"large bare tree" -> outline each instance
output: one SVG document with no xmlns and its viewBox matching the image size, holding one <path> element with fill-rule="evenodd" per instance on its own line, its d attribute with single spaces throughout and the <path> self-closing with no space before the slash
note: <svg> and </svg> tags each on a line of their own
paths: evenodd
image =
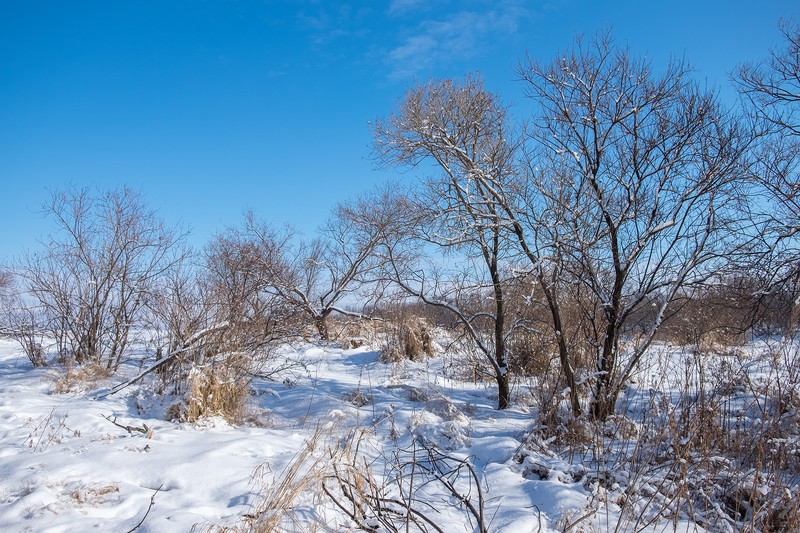
<svg viewBox="0 0 800 533">
<path fill-rule="evenodd" d="M 470 339 L 484 356 L 498 385 L 498 409 L 508 407 L 510 393 L 507 342 L 513 327 L 507 313 L 504 272 L 509 254 L 508 242 L 504 237 L 503 214 L 490 187 L 504 185 L 513 174 L 514 148 L 506 110 L 495 95 L 484 89 L 483 80 L 471 75 L 462 82 L 451 80 L 432 81 L 409 89 L 393 114 L 375 127 L 374 144 L 379 160 L 384 164 L 424 169 L 431 173 L 423 179 L 423 188 L 408 201 L 406 217 L 410 222 L 398 235 L 394 245 L 387 248 L 394 281 L 408 293 L 429 304 L 449 310 L 465 329 Z M 432 263 L 417 251 L 430 246 L 447 256 Z"/>
<path fill-rule="evenodd" d="M 655 74 L 648 63 L 615 46 L 607 33 L 586 41 L 578 39 L 573 47 L 549 65 L 528 58 L 517 70 L 536 109 L 526 136 L 529 162 L 523 201 L 507 211 L 517 238 L 539 279 L 551 305 L 556 331 L 562 331 L 558 322 L 559 301 L 564 284 L 579 284 L 590 302 L 583 317 L 591 324 L 589 343 L 595 348 L 595 384 L 590 413 L 601 420 L 612 413 L 622 387 L 655 337 L 668 307 L 687 286 L 704 281 L 735 252 L 732 237 L 740 231 L 740 186 L 743 176 L 742 155 L 749 139 L 741 134 L 737 121 L 721 110 L 713 94 L 692 83 L 688 64 L 672 62 L 662 74 Z M 652 319 L 637 337 L 622 338 L 642 304 L 656 307 Z"/>
</svg>

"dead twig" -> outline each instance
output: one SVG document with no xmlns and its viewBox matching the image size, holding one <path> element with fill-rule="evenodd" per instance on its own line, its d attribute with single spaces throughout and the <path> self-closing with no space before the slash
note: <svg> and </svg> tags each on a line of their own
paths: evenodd
<svg viewBox="0 0 800 533">
<path fill-rule="evenodd" d="M 152 496 L 151 495 L 150 503 L 144 515 L 140 521 L 131 529 L 126 533 L 132 533 L 142 525 L 145 521 L 155 503 L 154 498 L 162 488 L 163 484 L 157 488 Z"/>
</svg>

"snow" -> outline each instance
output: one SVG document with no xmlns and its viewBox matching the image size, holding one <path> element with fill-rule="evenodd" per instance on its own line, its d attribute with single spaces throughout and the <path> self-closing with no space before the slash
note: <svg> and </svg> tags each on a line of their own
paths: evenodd
<svg viewBox="0 0 800 533">
<path fill-rule="evenodd" d="M 164 413 L 173 399 L 156 394 L 153 375 L 106 398 L 87 390 L 58 394 L 52 391 L 61 371 L 56 367 L 34 369 L 13 343 L 0 339 L 0 531 L 130 531 L 147 515 L 137 531 L 186 531 L 213 526 L 236 526 L 262 505 L 271 485 L 285 477 L 310 442 L 316 443 L 303 472 L 330 472 L 331 464 L 356 442 L 363 465 L 369 465 L 375 479 L 391 486 L 396 459 L 420 458 L 423 450 L 436 449 L 451 464 L 470 464 L 480 483 L 489 530 L 506 532 L 557 531 L 580 520 L 586 530 L 613 528 L 621 514 L 613 500 L 626 482 L 625 475 L 606 472 L 606 479 L 592 470 L 592 460 L 578 456 L 568 460 L 551 451 L 552 438 L 531 441 L 536 417 L 520 401 L 503 411 L 495 410 L 496 394 L 490 383 L 463 382 L 447 376 L 444 356 L 417 363 L 383 364 L 369 347 L 350 349 L 314 345 L 284 346 L 276 356 L 303 362 L 303 367 L 282 381 L 254 381 L 246 423 L 236 427 L 216 417 L 192 424 L 167 421 Z M 348 529 L 354 525 L 322 492 L 322 473 L 305 487 L 291 506 L 292 518 L 281 527 L 287 531 Z M 419 490 L 432 504 L 422 508 L 445 531 L 475 531 L 475 523 L 462 503 L 433 481 Z M 478 489 L 463 469 L 455 480 L 455 488 L 475 503 Z M 97 383 L 98 390 L 108 390 L 139 372 L 138 365 Z M 642 390 L 628 392 L 625 401 L 631 406 L 644 405 L 649 384 L 642 376 Z M 686 521 L 667 519 L 671 529 L 699 531 Z M 108 420 L 146 430 L 129 432 Z M 641 494 L 655 491 L 652 486 L 642 482 Z"/>
<path fill-rule="evenodd" d="M 443 388 L 437 381 L 453 386 L 453 380 L 435 379 L 437 372 L 423 364 L 386 365 L 377 362 L 378 353 L 365 348 L 351 350 L 314 346 L 282 349 L 282 355 L 304 361 L 307 370 L 284 383 L 255 382 L 250 409 L 261 417 L 261 424 L 235 427 L 216 417 L 194 424 L 165 421 L 166 403 L 147 387 L 148 379 L 99 400 L 84 391 L 62 394 L 52 392 L 58 372 L 55 368 L 33 369 L 13 343 L 0 339 L 0 531 L 130 530 L 140 522 L 153 499 L 154 503 L 139 531 L 189 531 L 193 526 L 234 525 L 261 501 L 252 478 L 265 463 L 272 474 L 283 472 L 321 423 L 336 427 L 335 437 L 364 425 L 376 433 L 368 449 L 385 454 L 384 447 L 406 447 L 418 437 L 473 461 L 484 480 L 492 531 L 529 531 L 541 521 L 544 532 L 557 516 L 548 517 L 552 502 L 583 502 L 582 496 L 566 501 L 554 490 L 533 487 L 538 483 L 522 477 L 513 457 L 531 420 L 522 410 L 495 411 L 491 390 L 482 385 L 462 385 L 459 389 Z M 454 531 L 471 531 L 459 508 L 442 510 L 443 521 L 451 520 Z M 122 425 L 149 428 L 152 433 L 128 432 L 110 422 L 108 416 Z M 358 389 L 369 402 L 360 407 L 346 400 Z M 324 509 L 302 515 L 309 519 L 325 515 L 330 521 L 331 505 L 323 503 Z M 126 380 L 120 375 L 99 383 L 101 390 Z M 395 441 L 388 437 L 394 427 Z"/>
</svg>

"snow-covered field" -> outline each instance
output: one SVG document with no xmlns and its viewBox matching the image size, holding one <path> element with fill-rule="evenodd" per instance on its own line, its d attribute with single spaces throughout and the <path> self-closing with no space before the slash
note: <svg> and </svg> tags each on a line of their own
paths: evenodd
<svg viewBox="0 0 800 533">
<path fill-rule="evenodd" d="M 233 525 L 260 503 L 259 475 L 270 477 L 282 473 L 303 448 L 304 442 L 320 428 L 326 440 L 344 437 L 364 427 L 369 455 L 410 444 L 412 434 L 423 435 L 462 457 L 470 456 L 482 480 L 488 519 L 492 531 L 545 531 L 564 511 L 583 508 L 587 499 L 578 485 L 525 480 L 513 458 L 531 424 L 530 414 L 517 408 L 496 412 L 491 388 L 442 380 L 439 358 L 416 364 L 388 365 L 377 362 L 378 353 L 365 348 L 350 350 L 306 346 L 286 355 L 303 361 L 306 369 L 284 383 L 255 382 L 249 417 L 255 423 L 234 428 L 218 418 L 195 424 L 166 422 L 163 418 L 165 407 L 145 386 L 134 386 L 98 401 L 84 391 L 60 394 L 52 393 L 58 374 L 55 369 L 34 369 L 13 343 L 0 340 L 0 531 L 128 531 L 138 524 L 154 500 L 152 508 L 138 531 L 187 531 L 196 525 Z M 348 521 L 334 514 L 331 505 L 315 495 L 306 499 L 308 524 L 295 524 L 298 529 L 311 529 L 318 519 L 334 530 L 344 528 Z M 445 531 L 472 530 L 454 501 L 444 500 L 428 512 Z M 112 424 L 106 417 L 125 425 L 148 428 L 152 433 L 128 432 Z M 100 385 L 107 387 L 122 379 L 119 375 Z"/>
<path fill-rule="evenodd" d="M 440 357 L 417 363 L 384 364 L 378 361 L 379 353 L 367 347 L 349 350 L 328 346 L 284 347 L 276 356 L 304 363 L 280 381 L 254 381 L 245 424 L 235 427 L 216 417 L 192 424 L 166 421 L 165 412 L 172 399 L 154 393 L 153 378 L 101 399 L 98 394 L 137 372 L 133 366 L 96 384 L 98 389 L 57 393 L 53 390 L 61 372 L 54 367 L 35 370 L 12 342 L 0 339 L 0 531 L 183 531 L 245 526 L 271 512 L 280 519 L 282 531 L 342 531 L 354 526 L 345 511 L 353 506 L 340 487 L 359 485 L 348 463 L 365 479 L 373 479 L 387 501 L 399 494 L 414 494 L 413 506 L 440 531 L 477 531 L 478 521 L 464 502 L 483 508 L 483 519 L 488 531 L 561 531 L 572 524 L 574 530 L 613 530 L 619 521 L 619 507 L 613 502 L 598 503 L 597 483 L 589 483 L 580 457 L 568 462 L 547 449 L 547 442 L 534 445 L 525 439 L 534 426 L 534 416 L 523 400 L 529 393 L 518 387 L 512 407 L 498 412 L 491 384 L 460 382 L 445 377 L 446 358 Z M 704 530 L 675 517 L 651 523 L 645 530 Z M 440 467 L 440 480 L 418 469 L 414 475 L 399 467 L 413 462 Z M 275 501 L 278 493 L 292 493 L 288 504 Z M 378 526 L 377 518 L 366 516 L 363 523 Z M 323 481 L 335 499 L 323 493 Z"/>
</svg>

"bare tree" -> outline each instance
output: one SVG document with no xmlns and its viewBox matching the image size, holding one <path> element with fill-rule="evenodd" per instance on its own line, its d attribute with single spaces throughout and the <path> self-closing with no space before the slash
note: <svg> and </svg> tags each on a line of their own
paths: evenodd
<svg viewBox="0 0 800 533">
<path fill-rule="evenodd" d="M 248 214 L 243 233 L 262 252 L 263 288 L 304 312 L 312 321 L 322 340 L 330 340 L 329 317 L 332 313 L 352 316 L 365 317 L 364 312 L 351 310 L 345 305 L 366 307 L 369 297 L 363 290 L 375 283 L 374 274 L 379 265 L 378 257 L 375 253 L 384 229 L 380 220 L 365 215 L 373 207 L 367 195 L 352 201 L 339 204 L 321 229 L 319 237 L 307 242 L 299 241 L 295 232 L 287 229 L 278 230 Z M 359 295 L 361 302 L 355 301 L 348 296 Z"/>
<path fill-rule="evenodd" d="M 117 368 L 126 354 L 131 333 L 141 322 L 146 306 L 151 299 L 155 281 L 180 260 L 180 234 L 174 229 L 166 227 L 152 211 L 148 210 L 138 193 L 126 188 L 93 196 L 88 189 L 55 192 L 43 211 L 55 221 L 55 228 L 42 251 L 28 254 L 17 265 L 26 297 L 34 300 L 47 319 L 47 328 L 54 333 L 61 357 L 79 363 L 92 362 L 113 370 Z"/>
<path fill-rule="evenodd" d="M 439 173 L 424 179 L 424 187 L 415 198 L 408 201 L 407 227 L 397 234 L 395 244 L 387 247 L 394 281 L 408 293 L 431 305 L 447 309 L 455 316 L 492 369 L 499 390 L 498 409 L 508 407 L 510 393 L 507 342 L 513 327 L 507 316 L 504 271 L 508 258 L 508 241 L 504 239 L 503 214 L 490 187 L 504 185 L 513 173 L 514 149 L 508 124 L 507 112 L 496 96 L 485 90 L 481 78 L 471 76 L 460 83 L 452 80 L 433 81 L 408 90 L 394 114 L 375 127 L 374 144 L 379 160 L 385 164 L 412 167 L 431 161 Z M 458 265 L 451 268 L 443 266 L 447 260 L 433 264 L 417 251 L 431 244 Z M 484 302 L 492 302 L 489 309 Z"/>
<path fill-rule="evenodd" d="M 754 116 L 759 127 L 752 151 L 754 163 L 751 168 L 753 181 L 760 187 L 764 197 L 754 205 L 765 207 L 756 213 L 764 240 L 763 253 L 757 256 L 758 264 L 753 267 L 769 271 L 768 282 L 760 290 L 765 297 L 789 291 L 796 295 L 800 290 L 800 244 L 798 240 L 800 233 L 800 27 L 783 21 L 780 26 L 786 47 L 772 50 L 767 61 L 739 66 L 732 79 L 743 96 L 748 109 Z M 795 326 L 798 312 L 796 307 L 787 323 L 789 330 Z"/>
<path fill-rule="evenodd" d="M 34 367 L 46 366 L 47 362 L 45 351 L 45 338 L 47 334 L 46 319 L 40 307 L 34 302 L 27 300 L 21 295 L 11 271 L 0 270 L 0 336 L 6 336 L 16 341 L 20 346 Z"/>
<path fill-rule="evenodd" d="M 734 74 L 733 79 L 741 93 L 761 116 L 786 133 L 800 137 L 800 26 L 783 20 L 780 25 L 780 30 L 785 40 L 785 48 L 771 50 L 769 59 L 763 62 L 741 65 Z"/>
<path fill-rule="evenodd" d="M 13 284 L 13 275 L 8 271 L 0 269 L 0 308 L 3 312 L 0 316 L 0 335 L 5 336 L 10 334 L 10 325 L 11 321 L 8 319 L 6 311 L 9 309 L 9 302 L 11 298 L 11 292 Z"/>
<path fill-rule="evenodd" d="M 712 94 L 701 90 L 689 80 L 689 67 L 682 63 L 672 63 L 660 77 L 653 74 L 649 64 L 614 46 L 608 34 L 600 34 L 588 42 L 577 40 L 574 47 L 548 66 L 529 59 L 517 69 L 537 110 L 528 133 L 528 164 L 524 201 L 507 210 L 511 227 L 550 301 L 556 331 L 562 331 L 558 322 L 559 301 L 565 284 L 580 284 L 591 303 L 584 314 L 596 359 L 595 387 L 590 412 L 601 420 L 612 414 L 620 390 L 651 343 L 662 322 L 664 312 L 684 287 L 704 280 L 734 252 L 731 238 L 739 229 L 739 186 L 743 177 L 742 156 L 748 138 L 741 135 L 736 120 L 721 111 Z M 657 305 L 655 318 L 642 334 L 623 343 L 622 333 L 644 302 Z"/>
</svg>

